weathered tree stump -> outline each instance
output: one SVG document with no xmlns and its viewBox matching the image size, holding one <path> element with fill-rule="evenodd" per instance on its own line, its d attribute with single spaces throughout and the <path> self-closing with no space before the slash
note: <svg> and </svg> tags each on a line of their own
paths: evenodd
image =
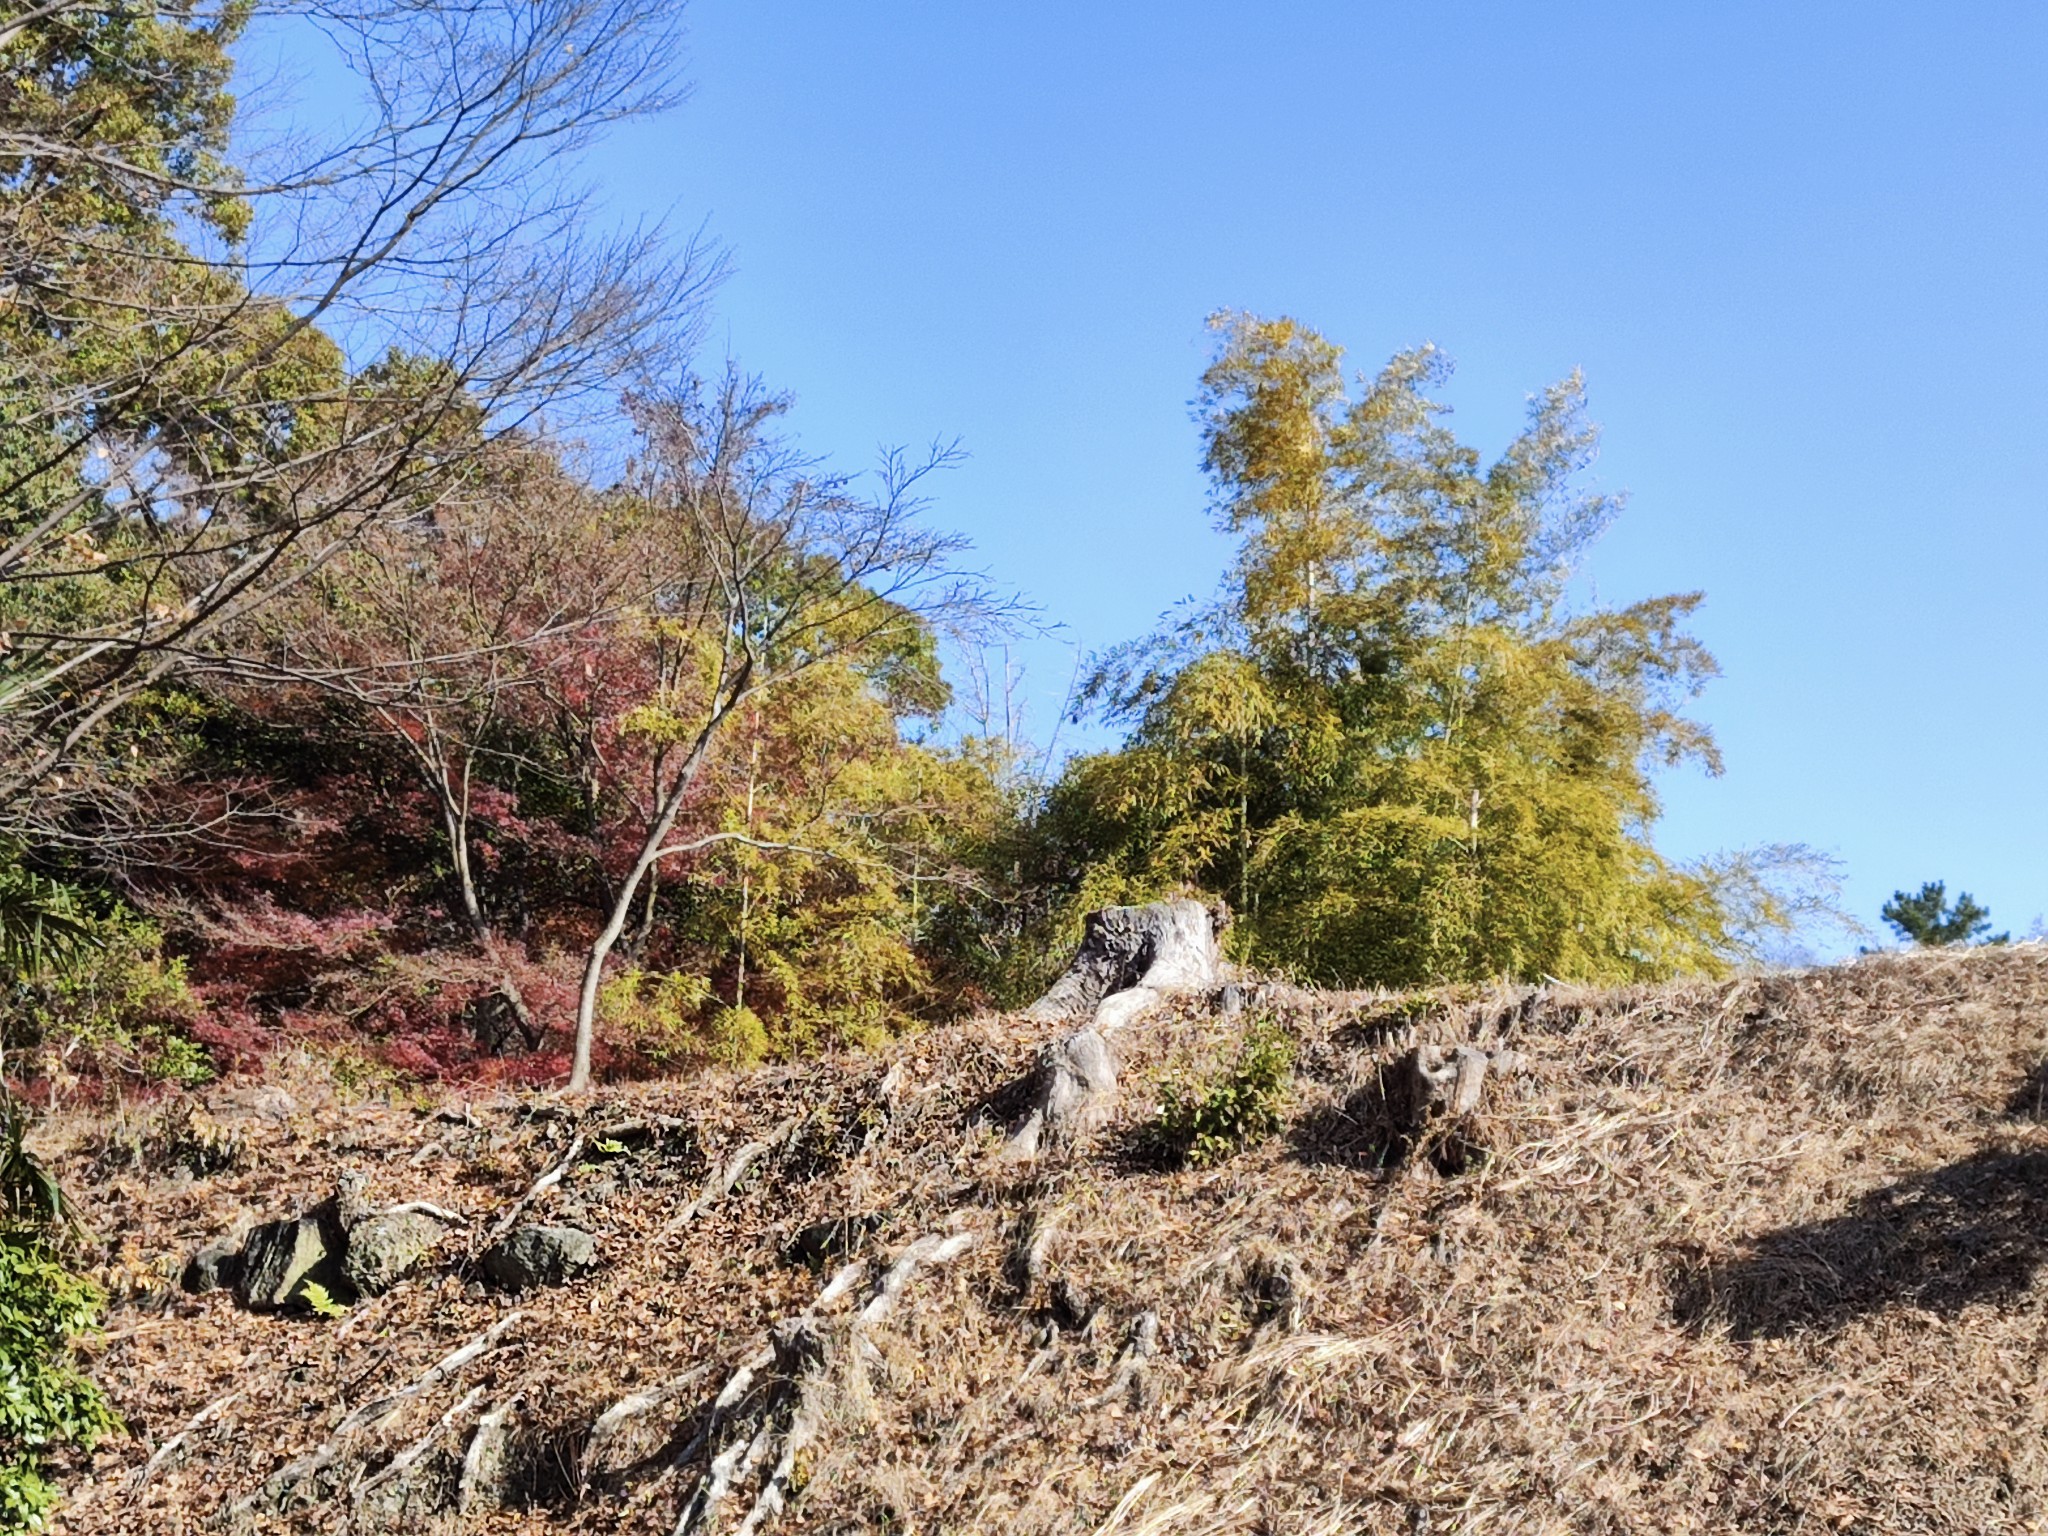
<svg viewBox="0 0 2048 1536">
<path fill-rule="evenodd" d="M 1220 963 L 1218 940 L 1228 921 L 1227 910 L 1187 899 L 1145 905 L 1103 908 L 1086 916 L 1083 939 L 1070 966 L 1026 1012 L 1027 1017 L 1046 1019 L 1091 1014 L 1112 994 L 1141 985 L 1157 989 L 1207 987 L 1218 981 Z"/>
<path fill-rule="evenodd" d="M 1117 1063 L 1111 1040 L 1170 992 L 1207 990 L 1223 979 L 1219 939 L 1229 920 L 1226 908 L 1185 899 L 1142 906 L 1104 908 L 1087 916 L 1082 943 L 1069 967 L 1025 1014 L 1036 1020 L 1086 1016 L 1085 1025 L 1044 1050 L 1035 1069 L 1031 1108 L 1009 1139 L 1007 1157 L 1030 1159 L 1049 1141 L 1067 1138 L 1098 1125 L 1115 1099 Z"/>
<path fill-rule="evenodd" d="M 1388 1085 L 1389 1110 L 1397 1126 L 1408 1135 L 1418 1135 L 1429 1121 L 1443 1115 L 1461 1119 L 1478 1109 L 1490 1060 L 1485 1051 L 1472 1046 L 1460 1047 L 1448 1055 L 1436 1045 L 1422 1044 L 1407 1052 L 1393 1064 Z"/>
<path fill-rule="evenodd" d="M 1443 1145 L 1465 1147 L 1463 1128 L 1479 1110 L 1490 1073 L 1497 1077 L 1518 1075 L 1528 1067 L 1520 1052 L 1504 1049 L 1491 1052 L 1470 1044 L 1448 1050 L 1426 1042 L 1411 1049 L 1387 1067 L 1383 1079 L 1386 1106 L 1399 1146 L 1409 1148 L 1421 1143 L 1432 1127 L 1440 1127 L 1450 1139 Z M 1451 1161 L 1461 1162 L 1465 1152 L 1459 1152 Z"/>
</svg>

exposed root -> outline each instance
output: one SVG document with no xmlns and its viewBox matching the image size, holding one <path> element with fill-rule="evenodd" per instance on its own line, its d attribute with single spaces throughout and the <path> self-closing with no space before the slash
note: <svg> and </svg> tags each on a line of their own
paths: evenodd
<svg viewBox="0 0 2048 1536">
<path fill-rule="evenodd" d="M 495 1323 L 483 1334 L 448 1355 L 406 1387 L 367 1402 L 344 1417 L 328 1439 L 270 1476 L 260 1488 L 232 1506 L 227 1513 L 229 1520 L 245 1518 L 261 1506 L 283 1509 L 310 1480 L 338 1461 L 355 1435 L 387 1420 L 496 1347 L 498 1340 L 525 1316 L 516 1310 Z"/>
<path fill-rule="evenodd" d="M 359 1517 L 363 1506 L 371 1494 L 400 1478 L 430 1452 L 445 1433 L 457 1422 L 469 1414 L 483 1395 L 485 1388 L 479 1386 L 473 1388 L 447 1410 L 427 1433 L 395 1457 L 375 1474 L 359 1481 L 351 1491 L 351 1503 L 354 1514 Z"/>
<path fill-rule="evenodd" d="M 1158 1313 L 1148 1309 L 1135 1318 L 1125 1346 L 1118 1359 L 1116 1372 L 1109 1386 L 1087 1405 L 1091 1408 L 1100 1408 L 1125 1399 L 1135 1404 L 1142 1400 L 1149 1386 L 1149 1363 L 1157 1353 L 1159 1324 Z"/>
<path fill-rule="evenodd" d="M 764 1453 L 773 1427 L 764 1422 L 750 1439 L 737 1439 L 714 1459 L 708 1472 L 684 1507 L 675 1529 L 675 1536 L 689 1536 L 703 1528 L 718 1504 L 722 1502 L 734 1481 Z"/>
<path fill-rule="evenodd" d="M 723 1440 L 684 1504 L 674 1529 L 677 1536 L 690 1536 L 705 1529 L 717 1509 L 738 1489 L 749 1487 L 770 1455 L 775 1456 L 737 1530 L 740 1536 L 754 1536 L 783 1510 L 801 1455 L 811 1443 L 822 1415 L 819 1399 L 832 1357 L 818 1316 L 851 1293 L 868 1271 L 864 1262 L 845 1265 L 804 1312 L 775 1326 L 765 1347 L 743 1361 L 711 1404 L 704 1427 L 678 1460 L 685 1465 Z M 947 1264 L 978 1242 L 978 1234 L 963 1231 L 946 1236 L 931 1234 L 910 1243 L 882 1275 L 851 1323 L 850 1342 L 858 1349 L 864 1329 L 891 1316 L 917 1270 Z"/>
<path fill-rule="evenodd" d="M 676 1464 L 686 1466 L 704 1453 L 736 1418 L 743 1426 L 715 1456 L 686 1501 L 676 1523 L 677 1536 L 685 1536 L 701 1527 L 716 1506 L 724 1499 L 743 1462 L 772 1426 L 764 1421 L 751 1436 L 746 1421 L 758 1413 L 766 1414 L 774 1405 L 755 1402 L 755 1378 L 777 1361 L 779 1341 L 772 1341 L 737 1366 L 711 1404 L 704 1425 L 680 1455 Z M 804 1324 L 824 1302 L 824 1293 L 842 1297 L 866 1268 L 862 1264 L 848 1265 L 797 1323 Z M 763 1398 L 779 1397 L 773 1383 Z"/>
<path fill-rule="evenodd" d="M 814 1431 L 807 1398 L 794 1417 L 786 1437 L 782 1453 L 748 1515 L 738 1528 L 736 1536 L 752 1536 L 783 1511 L 786 1494 L 794 1478 L 797 1459 L 808 1445 Z"/>
<path fill-rule="evenodd" d="M 493 1247 L 509 1232 L 536 1199 L 560 1182 L 581 1157 L 586 1145 L 585 1135 L 579 1131 L 574 1134 L 564 1155 L 532 1183 L 495 1224 L 482 1244 L 483 1251 Z"/>
<path fill-rule="evenodd" d="M 125 1491 L 132 1497 L 140 1493 L 158 1470 L 201 1428 L 217 1414 L 243 1395 L 245 1388 L 236 1388 L 209 1403 L 184 1424 L 180 1430 L 160 1445 L 145 1464 L 129 1480 Z"/>
<path fill-rule="evenodd" d="M 867 1325 L 881 1321 L 889 1315 L 911 1277 L 920 1266 L 947 1264 L 978 1242 L 977 1235 L 971 1232 L 961 1232 L 948 1237 L 929 1235 L 913 1242 L 888 1270 L 859 1315 L 860 1324 Z"/>
<path fill-rule="evenodd" d="M 708 1368 L 701 1365 L 648 1389 L 630 1394 L 617 1401 L 593 1422 L 578 1465 L 578 1494 L 586 1494 L 594 1474 L 602 1470 L 605 1457 L 614 1444 L 635 1422 L 665 1405 L 704 1377 Z"/>
<path fill-rule="evenodd" d="M 464 1224 L 466 1219 L 460 1213 L 425 1200 L 415 1200 L 396 1204 L 382 1208 L 379 1214 L 386 1216 L 394 1216 L 410 1214 L 423 1214 L 452 1227 L 458 1227 Z"/>
<path fill-rule="evenodd" d="M 523 1400 L 516 1396 L 481 1416 L 466 1450 L 457 1489 L 456 1508 L 458 1516 L 465 1516 L 500 1499 L 510 1445 L 511 1419 Z"/>
<path fill-rule="evenodd" d="M 685 1228 L 707 1209 L 727 1197 L 760 1158 L 790 1139 L 802 1123 L 803 1115 L 795 1115 L 786 1119 L 767 1136 L 744 1145 L 723 1165 L 713 1169 L 696 1197 L 661 1230 L 660 1237 L 666 1239 Z"/>
</svg>

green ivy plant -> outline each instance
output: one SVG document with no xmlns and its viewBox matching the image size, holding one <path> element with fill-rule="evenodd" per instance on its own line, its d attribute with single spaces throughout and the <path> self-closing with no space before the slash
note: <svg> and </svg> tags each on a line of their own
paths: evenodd
<svg viewBox="0 0 2048 1536">
<path fill-rule="evenodd" d="M 0 1088 L 0 1531 L 40 1530 L 58 1492 L 45 1474 L 51 1450 L 67 1445 L 86 1451 L 119 1423 L 102 1391 L 81 1372 L 72 1354 L 72 1341 L 97 1326 L 104 1298 L 90 1282 L 66 1269 L 52 1243 L 68 1215 L 55 1179 L 22 1145 L 28 1123 L 24 1108 Z"/>
</svg>

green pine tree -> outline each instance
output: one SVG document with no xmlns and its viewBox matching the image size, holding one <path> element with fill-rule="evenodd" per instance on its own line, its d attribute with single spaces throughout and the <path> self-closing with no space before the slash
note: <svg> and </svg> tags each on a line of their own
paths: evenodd
<svg viewBox="0 0 2048 1536">
<path fill-rule="evenodd" d="M 2010 933 L 1988 934 L 1991 923 L 1989 910 L 1976 902 L 1968 892 L 1959 893 L 1952 906 L 1946 898 L 1945 881 L 1925 882 L 1917 894 L 1897 890 L 1881 910 L 1881 916 L 1905 941 L 1929 947 L 1971 943 L 2003 944 L 2009 941 Z"/>
</svg>

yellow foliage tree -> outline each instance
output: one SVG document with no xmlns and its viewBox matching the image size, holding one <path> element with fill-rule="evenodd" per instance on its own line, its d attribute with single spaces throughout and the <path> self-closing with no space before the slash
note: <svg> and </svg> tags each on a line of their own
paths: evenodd
<svg viewBox="0 0 2048 1536">
<path fill-rule="evenodd" d="M 1570 575 L 1621 503 L 1580 483 L 1596 443 L 1577 374 L 1534 397 L 1525 429 L 1492 464 L 1454 435 L 1432 393 L 1448 378 L 1448 360 L 1428 346 L 1400 354 L 1353 393 L 1338 348 L 1297 321 L 1224 313 L 1198 404 L 1217 525 L 1242 541 L 1219 600 L 1099 659 L 1086 696 L 1130 733 L 1122 750 L 1076 760 L 1051 794 L 1042 828 L 1073 871 L 1077 903 L 1192 888 L 1228 897 L 1240 912 L 1235 941 L 1243 957 L 1325 982 L 1404 984 L 1506 975 L 1618 980 L 1722 969 L 1789 914 L 1756 859 L 1676 867 L 1652 846 L 1656 768 L 1690 761 L 1720 771 L 1712 735 L 1681 708 L 1718 669 L 1686 624 L 1701 594 L 1666 595 L 1619 608 L 1573 605 Z"/>
</svg>

